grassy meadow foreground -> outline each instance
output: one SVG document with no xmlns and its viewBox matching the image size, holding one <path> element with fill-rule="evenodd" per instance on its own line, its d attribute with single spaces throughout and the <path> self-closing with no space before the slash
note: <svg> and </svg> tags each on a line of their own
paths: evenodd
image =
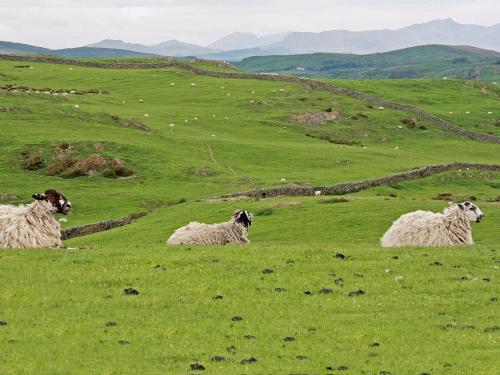
<svg viewBox="0 0 500 375">
<path fill-rule="evenodd" d="M 499 280 L 500 173 L 471 170 L 454 171 L 343 196 L 219 199 L 221 195 L 279 185 L 283 177 L 287 184 L 327 185 L 383 176 L 431 164 L 457 162 L 500 164 L 499 145 L 465 139 L 405 112 L 376 108 L 362 101 L 294 84 L 197 76 L 180 69 L 105 69 L 0 60 L 0 133 L 0 203 L 28 203 L 32 194 L 53 187 L 63 192 L 74 204 L 65 227 L 115 218 L 146 210 L 148 215 L 125 227 L 66 241 L 64 250 L 0 250 L 0 374 L 386 374 L 497 374 L 500 353 Z M 470 130 L 499 136 L 499 90 L 496 86 L 464 81 L 423 80 L 419 81 L 340 81 L 335 83 L 403 103 L 417 106 Z M 441 211 L 449 200 L 472 199 L 487 216 L 481 224 L 472 224 L 476 245 L 462 248 L 428 249 L 380 249 L 378 239 L 400 214 L 417 209 Z M 165 241 L 176 228 L 191 221 L 223 222 L 238 208 L 246 208 L 255 215 L 248 246 L 205 247 L 185 246 L 166 247 Z M 291 115 L 325 111 L 338 113 L 337 118 L 319 127 L 292 122 Z M 138 290 L 137 296 L 124 294 L 126 287 Z"/>
</svg>

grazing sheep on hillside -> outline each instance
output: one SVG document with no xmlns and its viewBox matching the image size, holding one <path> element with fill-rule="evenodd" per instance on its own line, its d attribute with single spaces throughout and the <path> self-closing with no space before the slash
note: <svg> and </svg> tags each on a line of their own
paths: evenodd
<svg viewBox="0 0 500 375">
<path fill-rule="evenodd" d="M 478 207 L 467 201 L 459 204 L 452 204 L 441 213 L 435 213 L 421 210 L 405 214 L 393 223 L 389 230 L 385 233 L 380 242 L 382 247 L 430 246 L 441 247 L 439 246 L 473 245 L 470 221 L 476 221 L 478 224 L 485 216 Z"/>
<path fill-rule="evenodd" d="M 246 210 L 240 210 L 234 212 L 230 221 L 216 224 L 208 224 L 193 222 L 176 230 L 172 236 L 168 239 L 167 243 L 172 245 L 181 244 L 211 245 L 240 244 L 246 244 L 250 242 L 247 237 L 249 227 L 252 223 L 253 215 Z"/>
<path fill-rule="evenodd" d="M 52 216 L 56 213 L 68 214 L 71 208 L 71 203 L 61 194 L 54 190 L 48 190 L 43 194 L 34 194 L 33 197 L 36 201 L 26 206 L 18 206 L 0 205 L 0 248 L 50 248 L 54 247 L 58 248 L 62 246 L 60 228 L 60 223 Z"/>
</svg>

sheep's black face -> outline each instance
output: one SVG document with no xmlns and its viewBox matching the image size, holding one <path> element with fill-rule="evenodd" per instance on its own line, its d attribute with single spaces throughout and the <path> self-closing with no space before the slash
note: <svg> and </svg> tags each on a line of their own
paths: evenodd
<svg viewBox="0 0 500 375">
<path fill-rule="evenodd" d="M 33 198 L 37 200 L 45 200 L 52 204 L 53 208 L 54 208 L 53 213 L 60 213 L 66 215 L 70 212 L 72 205 L 70 201 L 62 194 L 55 190 L 51 189 L 42 194 L 33 194 Z"/>
<path fill-rule="evenodd" d="M 480 223 L 482 219 L 483 220 L 485 216 L 479 208 L 479 207 L 468 201 L 466 201 L 457 205 L 462 209 L 463 210 L 464 210 L 466 214 L 470 221 L 475 221 L 476 223 Z"/>
<path fill-rule="evenodd" d="M 253 215 L 246 210 L 239 210 L 241 211 L 236 211 L 233 215 L 233 216 L 236 221 L 236 222 L 240 223 L 246 227 L 249 227 L 252 223 L 253 219 Z"/>
</svg>

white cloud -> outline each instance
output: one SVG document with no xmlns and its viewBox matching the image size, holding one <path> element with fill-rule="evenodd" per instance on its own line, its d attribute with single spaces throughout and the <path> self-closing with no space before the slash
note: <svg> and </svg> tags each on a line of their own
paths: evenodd
<svg viewBox="0 0 500 375">
<path fill-rule="evenodd" d="M 397 28 L 434 19 L 453 17 L 457 22 L 490 25 L 500 22 L 500 0 L 285 0 L 88 0 L 84 1 L 68 0 L 2 0 L 0 4 L 0 39 L 40 45 L 53 48 L 61 48 L 86 44 L 106 38 L 112 38 L 149 44 L 156 43 L 173 38 L 199 44 L 207 44 L 219 37 L 234 31 L 247 31 L 262 34 L 286 31 L 319 31 L 337 29 L 364 30 L 386 28 Z"/>
</svg>

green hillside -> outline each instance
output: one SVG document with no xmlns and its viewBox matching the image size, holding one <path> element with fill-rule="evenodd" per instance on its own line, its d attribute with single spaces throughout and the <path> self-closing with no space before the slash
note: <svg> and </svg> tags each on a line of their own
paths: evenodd
<svg viewBox="0 0 500 375">
<path fill-rule="evenodd" d="M 279 185 L 322 186 L 379 177 L 433 164 L 455 162 L 500 164 L 499 144 L 466 139 L 407 112 L 378 107 L 364 101 L 299 84 L 252 79 L 217 78 L 195 74 L 179 67 L 148 69 L 106 69 L 70 65 L 0 60 L 0 195 L 3 203 L 28 203 L 32 194 L 53 187 L 63 192 L 74 204 L 64 228 L 145 211 L 147 215 L 124 227 L 66 241 L 64 250 L 0 250 L 0 374 L 174 374 L 197 373 L 196 364 L 203 365 L 205 374 L 317 374 L 492 374 L 497 372 L 499 272 L 498 244 L 500 172 L 464 168 L 341 196 L 216 199 L 222 195 Z M 469 81 L 429 80 L 411 84 L 405 81 L 335 82 L 391 100 L 419 106 L 467 130 L 499 136 L 499 89 L 493 84 L 478 85 Z M 380 249 L 378 239 L 400 214 L 417 209 L 440 211 L 448 205 L 445 199 L 472 199 L 487 215 L 481 224 L 472 224 L 476 246 L 438 249 Z M 164 243 L 175 229 L 191 221 L 226 222 L 235 209 L 246 208 L 256 215 L 249 234 L 251 245 L 218 247 L 168 246 Z M 296 119 L 315 112 L 334 113 L 336 118 L 318 126 L 306 125 Z M 137 288 L 139 296 L 124 295 L 124 288 Z M 206 62 L 196 66 L 225 71 Z"/>
<path fill-rule="evenodd" d="M 500 53 L 472 47 L 460 46 L 428 45 L 387 52 L 365 55 L 322 53 L 300 55 L 249 57 L 236 64 L 239 68 L 247 71 L 264 72 L 276 72 L 315 77 L 327 77 L 347 79 L 397 79 L 420 78 L 443 78 L 476 79 L 484 81 L 494 81 L 500 79 Z"/>
</svg>

